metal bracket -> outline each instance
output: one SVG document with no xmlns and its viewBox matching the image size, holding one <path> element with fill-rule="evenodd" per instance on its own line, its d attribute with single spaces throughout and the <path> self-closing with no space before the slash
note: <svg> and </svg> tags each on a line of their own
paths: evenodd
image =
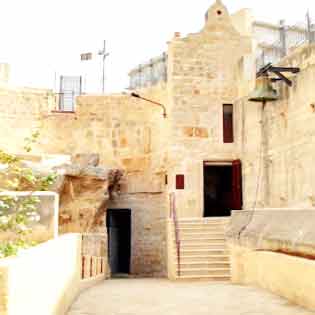
<svg viewBox="0 0 315 315">
<path fill-rule="evenodd" d="M 288 86 L 292 86 L 292 81 L 286 77 L 283 73 L 284 72 L 289 72 L 295 74 L 300 72 L 300 68 L 296 67 L 275 67 L 271 64 L 273 63 L 268 63 L 268 64 L 260 69 L 257 73 L 257 78 L 266 74 L 271 73 L 275 74 L 278 77 L 276 78 L 271 78 L 271 81 L 275 82 L 276 81 L 284 81 Z"/>
</svg>

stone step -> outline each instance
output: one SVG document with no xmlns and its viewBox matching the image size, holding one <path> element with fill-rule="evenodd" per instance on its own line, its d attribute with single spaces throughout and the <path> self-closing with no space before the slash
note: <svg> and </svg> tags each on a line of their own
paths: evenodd
<svg viewBox="0 0 315 315">
<path fill-rule="evenodd" d="M 180 244 L 180 248 L 181 250 L 185 250 L 196 249 L 196 250 L 201 249 L 220 249 L 225 250 L 226 248 L 225 242 L 216 243 L 214 242 L 195 243 L 192 244 L 181 242 Z"/>
<path fill-rule="evenodd" d="M 188 269 L 195 268 L 199 269 L 212 268 L 225 268 L 229 269 L 230 267 L 230 262 L 228 261 L 208 261 L 204 262 L 200 261 L 197 261 L 188 263 L 184 262 L 181 262 L 180 265 L 181 269 Z"/>
<path fill-rule="evenodd" d="M 228 222 L 230 221 L 230 217 L 197 217 L 195 218 L 182 218 L 178 219 L 178 222 Z"/>
<path fill-rule="evenodd" d="M 181 256 L 193 256 L 212 255 L 228 255 L 228 249 L 223 248 L 219 249 L 210 249 L 212 248 L 204 249 L 183 249 L 181 248 L 180 250 Z M 176 253 L 176 248 L 174 248 L 174 252 Z"/>
<path fill-rule="evenodd" d="M 225 234 L 225 230 L 222 228 L 215 227 L 211 226 L 207 227 L 203 226 L 202 227 L 198 226 L 194 227 L 181 227 L 178 229 L 179 233 L 183 234 L 188 233 L 216 233 L 214 232 L 218 233 Z M 175 229 L 174 232 L 175 234 Z"/>
<path fill-rule="evenodd" d="M 231 260 L 230 259 L 229 255 L 219 254 L 214 254 L 210 255 L 181 255 L 180 260 L 181 258 L 181 263 L 185 264 L 186 263 L 201 263 L 222 262 L 228 262 Z"/>
<path fill-rule="evenodd" d="M 208 230 L 204 231 L 200 230 L 199 231 L 193 230 L 195 231 L 179 231 L 179 233 L 178 234 L 180 239 L 185 239 L 200 238 L 205 238 L 209 237 L 211 238 L 216 237 L 221 238 L 225 238 L 225 233 L 217 230 L 210 231 Z M 175 234 L 174 232 L 173 238 L 175 238 Z"/>
<path fill-rule="evenodd" d="M 191 276 L 187 275 L 182 275 L 178 277 L 175 279 L 180 280 L 194 280 L 198 281 L 201 280 L 217 282 L 229 282 L 230 280 L 230 276 L 226 276 L 216 275 L 212 276 L 208 275 L 195 275 Z"/>
<path fill-rule="evenodd" d="M 183 224 L 178 224 L 179 229 L 184 228 L 199 228 L 212 229 L 216 228 L 222 230 L 227 229 L 228 226 L 224 224 L 199 224 L 189 223 L 185 223 Z"/>
<path fill-rule="evenodd" d="M 186 269 L 182 268 L 180 270 L 180 275 L 185 276 L 197 276 L 195 275 L 201 276 L 199 275 L 206 276 L 206 275 L 213 276 L 225 276 L 229 277 L 230 275 L 230 269 L 228 268 L 184 268 Z"/>
<path fill-rule="evenodd" d="M 225 243 L 226 240 L 224 236 L 218 236 L 214 237 L 208 236 L 203 236 L 197 235 L 189 236 L 185 235 L 185 237 L 181 237 L 180 240 L 181 242 L 186 243 L 204 242 L 214 242 L 216 243 L 221 242 Z M 175 237 L 174 236 L 173 241 L 175 241 Z"/>
<path fill-rule="evenodd" d="M 199 222 L 189 221 L 183 222 L 185 221 L 179 221 L 178 224 L 178 226 L 209 226 L 226 227 L 228 224 L 228 222 L 210 221 L 205 221 Z"/>
<path fill-rule="evenodd" d="M 199 238 L 197 239 L 204 238 L 225 238 L 225 234 L 223 232 L 213 231 L 203 231 L 195 232 L 197 231 L 187 232 L 179 231 L 179 235 L 180 239 L 190 239 Z M 175 235 L 173 235 L 173 238 L 175 238 Z"/>
</svg>

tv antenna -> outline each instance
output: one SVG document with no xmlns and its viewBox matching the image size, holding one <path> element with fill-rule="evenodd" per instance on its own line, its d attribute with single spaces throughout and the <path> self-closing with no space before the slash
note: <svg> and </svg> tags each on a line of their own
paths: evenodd
<svg viewBox="0 0 315 315">
<path fill-rule="evenodd" d="M 104 40 L 103 45 L 103 49 L 99 51 L 98 55 L 102 56 L 103 57 L 102 60 L 103 64 L 102 65 L 102 92 L 104 95 L 105 91 L 105 78 L 106 80 L 105 71 L 105 65 L 106 59 L 109 55 L 110 54 L 106 52 L 106 40 Z"/>
</svg>

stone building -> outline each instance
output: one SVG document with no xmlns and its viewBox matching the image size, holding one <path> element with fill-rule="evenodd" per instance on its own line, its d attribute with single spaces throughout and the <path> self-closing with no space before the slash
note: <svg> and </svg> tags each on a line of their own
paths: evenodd
<svg viewBox="0 0 315 315">
<path fill-rule="evenodd" d="M 275 37 L 279 27 L 255 21 L 248 10 L 243 10 L 231 15 L 219 0 L 209 8 L 203 29 L 196 33 L 183 37 L 177 32 L 169 42 L 167 51 L 162 56 L 130 71 L 131 88 L 143 97 L 164 104 L 168 117 L 163 117 L 162 108 L 126 94 L 104 95 L 81 95 L 77 99 L 74 111 L 63 112 L 58 109 L 56 97 L 51 91 L 35 90 L 15 90 L 0 86 L 1 129 L 0 146 L 14 152 L 21 152 L 23 148 L 23 139 L 33 128 L 40 131 L 39 143 L 34 147 L 34 153 L 56 155 L 99 154 L 99 166 L 123 171 L 124 175 L 117 190 L 106 206 L 107 211 L 100 229 L 105 233 L 107 227 L 109 238 L 117 240 L 109 245 L 109 250 L 116 253 L 112 261 L 112 271 L 130 273 L 134 275 L 165 276 L 176 269 L 176 249 L 173 245 L 173 223 L 171 219 L 175 207 L 180 227 L 187 230 L 191 229 L 207 236 L 210 218 L 216 218 L 212 222 L 222 228 L 226 222 L 218 218 L 230 216 L 232 210 L 272 207 L 315 207 L 314 177 L 312 163 L 314 155 L 314 108 L 315 96 L 313 87 L 315 55 L 314 47 L 310 45 L 292 48 L 290 54 L 282 60 L 282 64 L 301 68 L 301 73 L 293 79 L 293 87 L 289 88 L 279 82 L 280 99 L 263 109 L 261 104 L 248 103 L 248 95 L 255 85 L 256 57 Z M 92 194 L 84 199 L 84 207 L 77 202 L 74 208 L 69 201 L 61 205 L 60 220 L 60 232 L 82 232 L 82 226 L 72 221 L 83 208 L 88 212 L 89 202 L 93 205 Z M 220 247 L 216 257 L 222 258 L 223 274 L 213 274 L 225 278 L 225 249 Z M 218 246 L 224 246 L 220 229 L 218 233 Z M 187 277 L 194 277 L 194 268 L 188 269 Z M 120 251 L 119 238 L 124 245 Z"/>
</svg>

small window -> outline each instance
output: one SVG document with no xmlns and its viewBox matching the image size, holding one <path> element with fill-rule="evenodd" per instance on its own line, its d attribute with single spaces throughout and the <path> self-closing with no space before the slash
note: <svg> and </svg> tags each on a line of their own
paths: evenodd
<svg viewBox="0 0 315 315">
<path fill-rule="evenodd" d="M 233 105 L 231 104 L 224 104 L 223 107 L 223 142 L 226 143 L 232 143 L 234 142 L 233 123 Z"/>
<path fill-rule="evenodd" d="M 176 175 L 176 189 L 179 190 L 183 190 L 185 187 L 185 179 L 184 175 Z"/>
</svg>

